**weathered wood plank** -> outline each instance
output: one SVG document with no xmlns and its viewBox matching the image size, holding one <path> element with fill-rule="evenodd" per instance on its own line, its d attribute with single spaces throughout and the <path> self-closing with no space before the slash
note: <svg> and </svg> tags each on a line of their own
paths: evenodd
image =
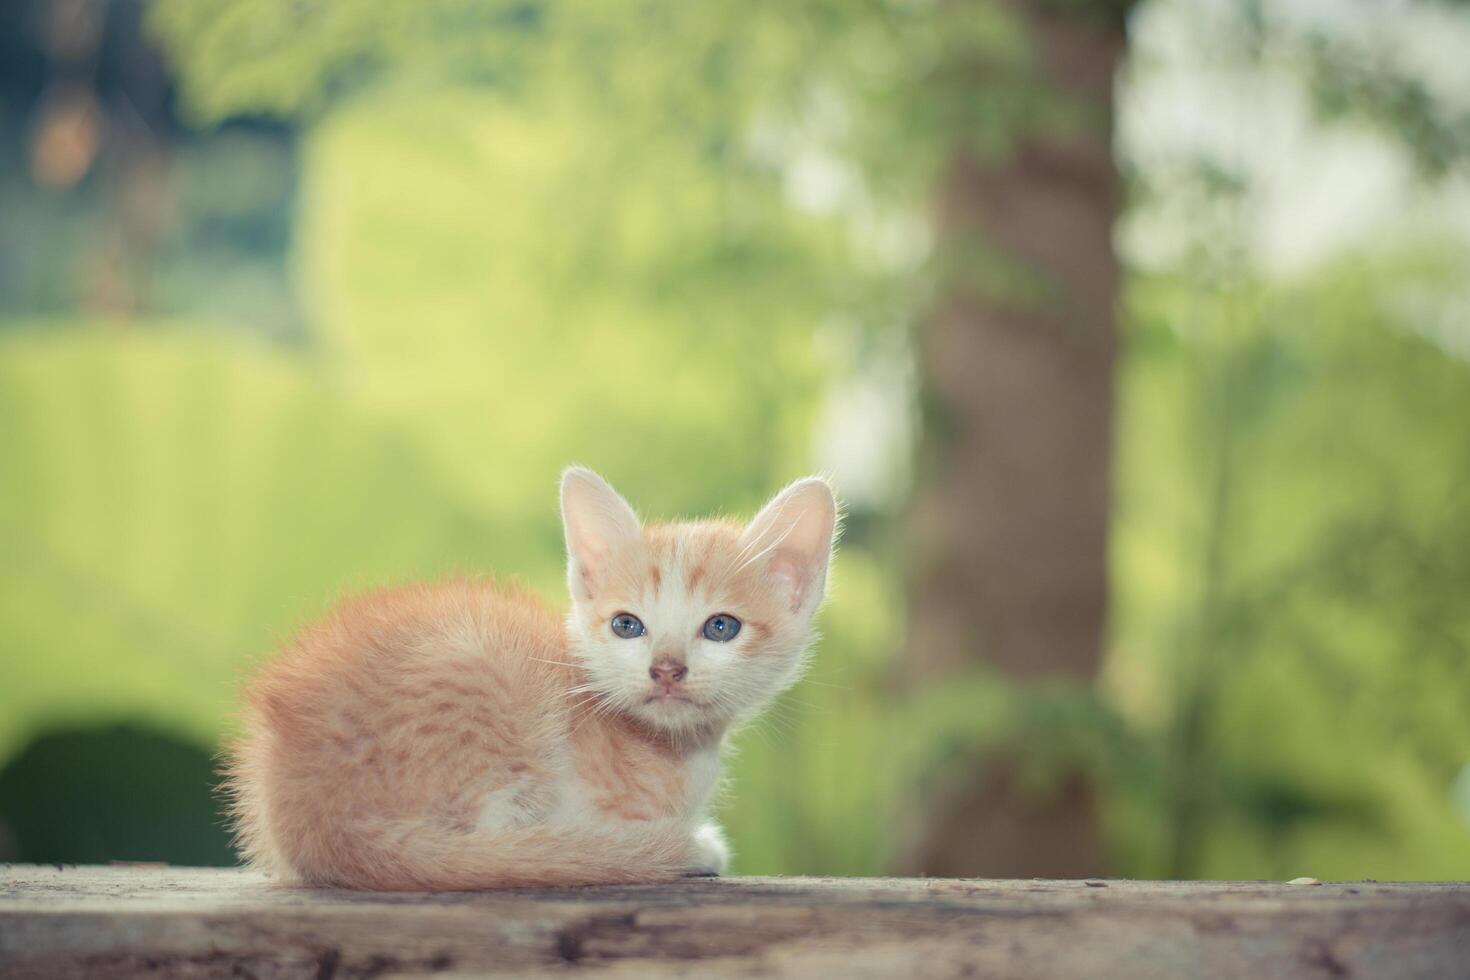
<svg viewBox="0 0 1470 980">
<path fill-rule="evenodd" d="M 119 976 L 200 977 L 356 977 L 486 975 L 910 977 L 1470 977 L 1470 884 L 1323 884 L 732 878 L 662 886 L 422 895 L 286 890 L 251 872 L 226 870 L 0 866 L 0 974 L 7 978 Z"/>
</svg>

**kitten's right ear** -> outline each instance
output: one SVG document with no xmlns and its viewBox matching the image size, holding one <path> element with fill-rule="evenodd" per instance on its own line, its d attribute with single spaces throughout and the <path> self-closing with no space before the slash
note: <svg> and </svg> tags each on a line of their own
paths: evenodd
<svg viewBox="0 0 1470 980">
<path fill-rule="evenodd" d="M 574 599 L 589 601 L 605 583 L 610 553 L 618 546 L 639 539 L 642 525 L 632 507 L 600 476 L 591 470 L 572 466 L 564 472 L 561 485 L 561 506 L 568 556 L 568 585 Z"/>
<path fill-rule="evenodd" d="M 831 487 L 822 479 L 814 477 L 797 481 L 778 494 L 749 524 L 740 538 L 741 553 L 764 561 L 767 575 L 780 591 L 791 612 L 812 611 L 821 600 L 838 525 L 838 507 Z"/>
</svg>

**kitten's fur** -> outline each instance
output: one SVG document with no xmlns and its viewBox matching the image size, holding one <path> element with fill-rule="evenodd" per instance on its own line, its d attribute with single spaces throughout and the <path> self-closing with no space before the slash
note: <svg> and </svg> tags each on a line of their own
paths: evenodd
<svg viewBox="0 0 1470 980">
<path fill-rule="evenodd" d="M 230 779 L 239 838 L 250 863 L 298 883 L 389 890 L 452 889 L 642 881 L 725 870 L 729 850 L 706 810 L 719 779 L 720 746 L 731 724 L 751 715 L 798 677 L 822 594 L 838 518 L 833 494 L 821 479 L 800 480 L 781 493 L 747 526 L 720 520 L 644 527 L 628 504 L 597 474 L 573 467 L 562 478 L 562 498 L 572 610 L 564 621 L 528 593 L 472 580 L 384 590 L 349 601 L 302 634 L 249 685 L 243 735 L 233 750 Z M 707 640 L 701 632 L 710 615 L 733 614 L 743 625 L 729 642 Z M 616 636 L 609 623 L 619 612 L 638 616 L 648 632 L 632 640 Z M 652 666 L 688 668 L 669 696 Z"/>
</svg>

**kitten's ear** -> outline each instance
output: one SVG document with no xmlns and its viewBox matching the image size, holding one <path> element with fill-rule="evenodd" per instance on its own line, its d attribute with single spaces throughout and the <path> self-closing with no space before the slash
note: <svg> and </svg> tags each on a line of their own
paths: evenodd
<svg viewBox="0 0 1470 980">
<path fill-rule="evenodd" d="M 748 525 L 740 539 L 741 552 L 759 557 L 791 612 L 812 611 L 823 597 L 826 574 L 837 530 L 838 508 L 832 490 L 823 479 L 812 477 L 795 482 L 777 495 Z"/>
<path fill-rule="evenodd" d="M 568 585 L 574 598 L 585 601 L 590 599 L 605 581 L 609 556 L 615 547 L 640 538 L 641 527 L 638 517 L 629 505 L 601 476 L 586 468 L 572 467 L 564 472 L 561 485 L 561 506 L 568 556 Z"/>
</svg>

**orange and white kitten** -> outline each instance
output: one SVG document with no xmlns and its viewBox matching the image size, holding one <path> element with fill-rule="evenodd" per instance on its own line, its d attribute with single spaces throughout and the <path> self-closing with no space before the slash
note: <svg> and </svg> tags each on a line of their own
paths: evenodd
<svg viewBox="0 0 1470 980">
<path fill-rule="evenodd" d="M 233 749 L 229 778 L 239 839 L 249 862 L 294 883 L 388 890 L 443 890 L 642 881 L 725 871 L 729 853 L 720 828 L 708 819 L 724 735 L 797 679 L 811 638 L 813 613 L 821 602 L 837 524 L 837 505 L 827 483 L 813 477 L 788 486 L 746 526 L 722 520 L 643 526 L 630 506 L 598 474 L 573 467 L 560 485 L 572 610 L 564 620 L 525 591 L 473 580 L 387 589 L 345 602 L 324 621 L 304 630 L 248 687 L 244 732 Z"/>
</svg>

